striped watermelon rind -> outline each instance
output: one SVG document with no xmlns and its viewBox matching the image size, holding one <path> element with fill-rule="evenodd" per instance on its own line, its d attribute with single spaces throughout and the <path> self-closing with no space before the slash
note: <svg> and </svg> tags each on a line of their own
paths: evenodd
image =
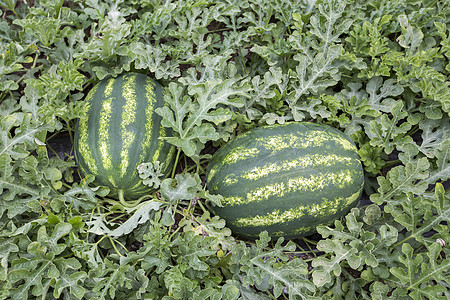
<svg viewBox="0 0 450 300">
<path fill-rule="evenodd" d="M 225 219 L 229 228 L 236 234 L 250 239 L 257 238 L 260 232 L 265 230 L 273 237 L 294 238 L 312 234 L 318 224 L 328 224 L 344 215 L 357 204 L 364 185 L 364 175 L 362 165 L 355 145 L 349 137 L 331 126 L 306 122 L 294 122 L 281 125 L 265 126 L 251 130 L 231 140 L 216 152 L 209 163 L 206 176 L 207 186 L 211 193 L 223 195 L 222 207 L 214 207 L 215 213 Z"/>
<path fill-rule="evenodd" d="M 173 165 L 175 153 L 175 148 L 160 138 L 171 134 L 169 130 L 161 125 L 161 116 L 155 113 L 155 109 L 164 105 L 162 89 L 161 85 L 146 75 L 137 73 L 124 73 L 115 78 L 105 78 L 93 87 L 86 97 L 85 102 L 85 113 L 77 122 L 74 141 L 75 157 L 82 177 L 88 174 L 95 175 L 95 184 L 110 187 L 110 196 L 128 199 L 136 199 L 149 193 L 151 189 L 142 183 L 137 168 L 142 163 L 150 162 L 154 164 L 158 161 L 163 164 L 163 173 L 167 175 Z"/>
</svg>

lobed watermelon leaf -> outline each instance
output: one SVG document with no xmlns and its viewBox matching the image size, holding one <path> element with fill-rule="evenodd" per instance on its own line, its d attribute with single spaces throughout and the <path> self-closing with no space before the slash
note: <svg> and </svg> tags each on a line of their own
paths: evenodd
<svg viewBox="0 0 450 300">
<path fill-rule="evenodd" d="M 156 112 L 163 117 L 163 126 L 172 128 L 177 136 L 164 138 L 169 142 L 177 146 L 189 157 L 199 157 L 200 152 L 204 147 L 205 141 L 216 141 L 220 138 L 226 139 L 227 137 L 220 136 L 213 124 L 217 125 L 231 119 L 231 111 L 217 106 L 224 105 L 239 107 L 243 106 L 243 101 L 240 97 L 247 97 L 248 83 L 237 78 L 221 79 L 216 79 L 222 72 L 226 72 L 224 65 L 227 56 L 218 56 L 214 58 L 209 58 L 204 60 L 204 67 L 201 71 L 201 77 L 197 81 L 195 69 L 190 69 L 190 76 L 186 78 L 183 84 L 189 85 L 186 91 L 180 84 L 171 83 L 165 96 L 165 100 L 169 105 L 157 109 Z"/>
<path fill-rule="evenodd" d="M 12 264 L 7 276 L 7 280 L 8 284 L 13 284 L 9 292 L 9 296 L 18 299 L 26 299 L 32 295 L 36 297 L 41 296 L 45 297 L 50 286 L 56 287 L 54 295 L 60 295 L 62 291 L 68 288 L 73 295 L 78 299 L 82 298 L 85 292 L 84 288 L 80 284 L 87 276 L 86 272 L 77 270 L 81 269 L 82 265 L 76 258 L 57 258 L 56 256 L 68 246 L 59 240 L 68 235 L 72 228 L 71 224 L 63 223 L 58 223 L 55 227 L 50 238 L 46 233 L 45 227 L 41 225 L 39 234 L 43 242 L 32 242 L 28 244 L 27 251 L 28 255 L 15 259 Z M 19 282 L 23 282 L 23 284 L 16 285 Z"/>
<path fill-rule="evenodd" d="M 449 282 L 441 275 L 444 270 L 447 270 L 450 266 L 450 262 L 448 261 L 441 264 L 436 264 L 436 260 L 442 249 L 440 245 L 437 242 L 430 246 L 427 259 L 429 259 L 429 263 L 424 262 L 425 259 L 423 255 L 414 255 L 414 250 L 410 245 L 405 243 L 402 247 L 403 256 L 399 257 L 399 261 L 405 266 L 405 269 L 393 267 L 390 272 L 395 276 L 400 279 L 402 284 L 406 285 L 408 290 L 412 290 L 412 297 L 426 296 L 432 299 L 437 299 L 442 298 L 442 294 L 446 292 L 447 289 L 441 285 L 428 286 L 424 289 L 420 288 L 422 284 L 431 280 L 436 280 L 437 282 L 444 281 Z"/>
<path fill-rule="evenodd" d="M 380 186 L 377 194 L 372 194 L 370 198 L 372 201 L 378 204 L 387 203 L 388 208 L 399 204 L 401 201 L 398 196 L 400 196 L 404 193 L 412 192 L 417 195 L 423 194 L 426 190 L 428 186 L 425 182 L 419 180 L 419 184 L 415 184 L 416 180 L 426 179 L 428 176 L 429 161 L 425 157 L 406 163 L 405 166 L 399 166 L 395 167 L 388 172 L 386 177 L 379 176 L 377 179 Z"/>
<path fill-rule="evenodd" d="M 436 157 L 436 153 L 440 148 L 445 149 L 446 147 L 442 144 L 448 143 L 450 136 L 450 122 L 448 116 L 444 116 L 438 120 L 429 119 L 422 121 L 418 124 L 420 129 L 422 130 L 422 142 L 420 146 L 419 150 L 427 156 L 432 158 Z M 441 129 L 443 130 L 437 130 L 437 128 Z M 445 177 L 441 179 L 446 180 Z"/>
<path fill-rule="evenodd" d="M 151 72 L 155 74 L 155 78 L 159 80 L 162 79 L 167 79 L 180 76 L 180 71 L 178 65 L 175 61 L 166 61 L 166 55 L 161 48 L 154 47 L 150 45 L 139 42 L 133 42 L 129 47 L 119 48 L 117 53 L 132 60 L 133 60 L 137 69 L 147 69 Z"/>
<path fill-rule="evenodd" d="M 155 164 L 149 163 L 144 163 L 138 166 L 138 170 L 139 176 L 143 181 L 143 184 L 156 189 L 160 186 L 161 182 L 160 177 L 164 176 L 164 173 L 162 172 L 163 164 L 156 160 Z"/>
<path fill-rule="evenodd" d="M 373 146 L 379 146 L 383 147 L 386 154 L 390 154 L 395 149 L 396 145 L 401 144 L 404 139 L 404 135 L 412 128 L 412 124 L 408 122 L 404 122 L 397 126 L 397 123 L 402 121 L 402 119 L 406 118 L 407 114 L 403 109 L 403 102 L 398 102 L 392 109 L 392 120 L 385 114 L 381 116 L 379 120 L 372 120 L 369 124 L 367 134 L 371 139 L 370 144 Z"/>
<path fill-rule="evenodd" d="M 170 203 L 174 203 L 180 200 L 188 200 L 194 198 L 197 192 L 200 181 L 199 177 L 195 176 L 195 177 L 189 174 L 177 174 L 174 179 L 169 178 L 164 180 L 161 184 L 161 197 Z"/>
<path fill-rule="evenodd" d="M 284 252 L 294 248 L 294 244 L 290 243 L 282 247 L 283 239 L 278 240 L 271 250 L 266 252 L 264 249 L 268 244 L 270 239 L 266 231 L 260 234 L 260 239 L 256 241 L 256 245 L 249 248 L 242 243 L 235 246 L 232 250 L 233 255 L 230 260 L 238 264 L 240 270 L 247 274 L 243 279 L 243 286 L 254 285 L 260 286 L 263 289 L 273 288 L 275 297 L 279 297 L 283 292 L 285 286 L 290 295 L 294 295 L 303 299 L 316 299 L 312 294 L 315 290 L 314 285 L 308 280 L 307 273 L 307 265 L 299 258 L 289 259 Z M 262 284 L 268 278 L 268 285 L 264 288 Z M 280 262 L 286 262 L 282 268 Z"/>
</svg>

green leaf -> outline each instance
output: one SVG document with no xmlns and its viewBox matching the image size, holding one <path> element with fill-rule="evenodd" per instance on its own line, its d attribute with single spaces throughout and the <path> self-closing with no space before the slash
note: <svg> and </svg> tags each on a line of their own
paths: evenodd
<svg viewBox="0 0 450 300">
<path fill-rule="evenodd" d="M 404 90 L 400 84 L 395 84 L 395 79 L 389 79 L 383 82 L 383 79 L 380 77 L 374 77 L 368 81 L 366 86 L 366 90 L 369 95 L 369 105 L 374 109 L 378 111 L 389 113 L 398 108 L 397 106 L 401 106 L 396 100 L 390 97 L 400 96 Z"/>
<path fill-rule="evenodd" d="M 1 1 L 0 2 L 0 6 L 1 6 L 14 12 L 15 12 L 14 9 L 17 3 L 17 0 L 3 0 Z"/>
<path fill-rule="evenodd" d="M 0 254 L 2 258 L 0 262 L 0 280 L 5 281 L 8 275 L 8 268 L 9 270 L 8 261 L 10 253 L 19 252 L 19 250 L 18 246 L 11 241 L 7 241 L 9 242 L 4 242 L 0 247 Z"/>
<path fill-rule="evenodd" d="M 386 25 L 389 24 L 391 19 L 392 19 L 392 15 L 384 15 L 382 18 L 378 17 L 371 21 L 373 22 L 365 21 L 362 25 L 356 24 L 355 25 L 346 40 L 348 42 L 352 45 L 355 51 L 365 55 L 371 56 L 373 58 L 382 54 L 389 50 L 388 43 L 388 38 L 383 36 Z"/>
<path fill-rule="evenodd" d="M 312 30 L 311 28 L 311 33 L 317 37 L 321 42 L 329 45 L 340 41 L 339 37 L 343 33 L 347 32 L 349 28 L 352 24 L 354 20 L 347 18 L 342 18 L 346 8 L 346 2 L 336 2 L 328 0 L 323 2 L 318 5 L 319 13 L 312 15 L 310 19 Z"/>
<path fill-rule="evenodd" d="M 287 74 L 283 74 L 282 68 L 276 68 L 272 67 L 265 73 L 263 78 L 258 75 L 252 78 L 251 82 L 252 88 L 250 96 L 242 108 L 244 112 L 251 107 L 255 103 L 265 107 L 267 106 L 266 101 L 276 96 L 274 88 L 278 88 L 282 94 L 283 90 L 283 86 L 286 85 L 287 78 Z"/>
<path fill-rule="evenodd" d="M 72 250 L 75 256 L 80 258 L 82 260 L 91 268 L 95 269 L 99 267 L 103 263 L 103 259 L 101 256 L 99 247 L 97 243 L 90 243 L 77 239 L 74 243 Z"/>
<path fill-rule="evenodd" d="M 199 235 L 211 237 L 209 241 L 211 248 L 217 249 L 228 250 L 232 248 L 235 243 L 235 239 L 231 235 L 231 230 L 230 230 L 224 226 L 226 225 L 225 221 L 217 216 L 211 216 L 207 210 L 202 216 L 190 219 L 181 220 L 179 224 L 185 228 L 185 231 L 192 231 Z"/>
<path fill-rule="evenodd" d="M 161 218 L 161 224 L 165 226 L 172 226 L 175 222 L 174 214 L 173 213 L 172 208 L 170 205 L 168 208 L 164 210 L 162 215 Z"/>
<path fill-rule="evenodd" d="M 156 189 L 160 186 L 161 182 L 160 178 L 165 174 L 162 172 L 163 164 L 158 161 L 156 161 L 154 165 L 151 163 L 144 163 L 138 166 L 138 172 L 139 176 L 142 180 L 143 184 Z"/>
<path fill-rule="evenodd" d="M 236 285 L 228 283 L 226 283 L 222 288 L 222 296 L 226 299 L 238 299 L 240 293 L 239 289 Z"/>
<path fill-rule="evenodd" d="M 299 62 L 299 64 L 292 75 L 294 78 L 293 87 L 294 91 L 289 94 L 287 101 L 291 109 L 293 109 L 293 114 L 294 120 L 301 120 L 301 117 L 295 108 L 302 96 L 312 93 L 315 94 L 319 93 L 327 87 L 335 85 L 339 79 L 339 73 L 337 67 L 333 65 L 337 60 L 341 51 L 341 46 L 337 45 L 332 45 L 327 52 L 318 52 L 313 58 L 299 53 L 293 58 Z"/>
<path fill-rule="evenodd" d="M 112 7 L 110 7 L 108 12 L 104 11 L 103 13 L 98 10 L 98 15 L 100 19 L 97 26 L 92 26 L 92 34 L 87 42 L 80 41 L 81 52 L 74 54 L 75 58 L 85 58 L 92 61 L 109 62 L 107 61 L 113 62 L 122 44 L 130 34 L 132 25 L 128 23 L 124 17 L 124 13 L 118 9 L 117 4 Z M 107 6 L 103 6 L 100 10 L 106 10 Z M 99 79 L 103 79 L 107 73 L 99 77 Z M 101 73 L 101 71 L 96 71 L 97 75 Z"/>
<path fill-rule="evenodd" d="M 429 176 L 426 180 L 427 184 L 432 184 L 440 180 L 444 182 L 450 178 L 450 140 L 448 139 L 440 144 L 439 148 L 435 149 L 436 160 L 436 164 L 437 168 L 431 171 Z"/>
<path fill-rule="evenodd" d="M 80 262 L 74 258 L 65 259 L 61 258 L 56 260 L 56 264 L 61 266 L 62 272 L 60 277 L 55 280 L 54 289 L 53 293 L 54 297 L 59 298 L 61 294 L 67 290 L 70 294 L 74 296 L 78 299 L 82 299 L 85 294 L 85 288 L 78 283 L 84 280 L 87 276 L 86 272 L 82 271 L 71 272 L 68 274 L 67 270 L 79 270 L 82 266 Z"/>
<path fill-rule="evenodd" d="M 37 120 L 39 115 L 38 116 L 39 106 L 39 99 L 40 99 L 38 91 L 30 86 L 27 85 L 24 90 L 24 96 L 21 97 L 20 102 L 20 106 L 22 107 L 22 111 L 26 113 L 31 113 L 32 118 L 33 120 Z"/>
<path fill-rule="evenodd" d="M 313 281 L 315 285 L 319 287 L 324 285 L 332 281 L 331 276 L 339 276 L 341 273 L 341 267 L 340 265 L 341 261 L 346 260 L 350 265 L 354 269 L 358 268 L 361 262 L 360 258 L 356 255 L 357 249 L 342 244 L 332 240 L 324 240 L 319 242 L 318 247 L 319 250 L 329 252 L 334 252 L 335 256 L 331 259 L 328 259 L 324 257 L 319 257 L 313 261 L 313 267 L 315 268 L 313 274 Z"/>
<path fill-rule="evenodd" d="M 41 193 L 34 188 L 28 185 L 26 180 L 18 179 L 14 173 L 16 169 L 13 164 L 13 161 L 6 152 L 0 155 L 0 173 L 0 217 L 8 210 L 8 217 L 13 218 L 17 215 L 22 213 L 30 209 L 27 205 L 32 202 L 41 199 Z"/>
<path fill-rule="evenodd" d="M 180 76 L 179 66 L 176 60 L 172 60 L 166 61 L 167 53 L 163 51 L 160 47 L 156 47 L 146 44 L 139 42 L 134 42 L 127 47 L 119 48 L 118 53 L 134 61 L 136 69 L 147 69 L 151 72 L 155 74 L 155 79 L 168 79 Z"/>
<path fill-rule="evenodd" d="M 313 265 L 318 267 L 313 269 L 313 279 L 316 285 L 323 286 L 329 286 L 329 284 L 335 284 L 339 290 L 340 278 L 343 277 L 353 282 L 353 288 L 360 289 L 368 282 L 381 279 L 384 280 L 389 277 L 389 267 L 396 263 L 396 256 L 391 253 L 390 247 L 398 241 L 398 230 L 394 226 L 386 224 L 388 222 L 394 222 L 383 219 L 378 206 L 372 205 L 365 208 L 364 215 L 361 219 L 362 209 L 357 208 L 353 208 L 349 214 L 345 217 L 345 224 L 336 219 L 334 227 L 322 226 L 318 226 L 317 230 L 324 238 L 329 237 L 327 240 L 320 240 L 317 247 L 327 253 L 326 257 L 320 256 L 313 260 Z M 360 283 L 346 272 L 350 268 L 360 271 L 364 269 L 360 277 L 367 281 Z M 370 216 L 373 226 L 368 228 L 362 221 L 366 221 Z M 371 211 L 375 210 L 375 214 Z"/>
<path fill-rule="evenodd" d="M 7 97 L 7 98 L 3 100 L 0 104 L 0 118 L 3 118 L 7 116 L 11 115 L 19 111 L 20 107 L 17 102 L 17 100 L 13 97 Z M 19 117 L 21 115 L 20 111 L 19 113 Z"/>
<path fill-rule="evenodd" d="M 71 29 L 70 27 L 64 27 L 61 31 L 60 29 L 62 24 L 60 19 L 56 19 L 52 17 L 47 17 L 45 18 L 40 18 L 18 19 L 14 20 L 13 23 L 20 26 L 24 29 L 26 33 L 35 37 L 39 40 L 44 47 L 48 47 L 55 43 L 59 38 L 64 37 L 68 35 Z"/>
<path fill-rule="evenodd" d="M 42 105 L 39 112 L 42 114 L 41 121 L 54 115 L 59 115 L 70 112 L 70 108 L 68 111 L 68 105 L 65 101 L 71 91 L 82 90 L 85 82 L 85 77 L 78 70 L 83 63 L 83 60 L 77 59 L 77 60 L 68 62 L 62 61 L 57 64 L 52 65 L 46 73 L 42 75 L 37 79 L 31 78 L 25 80 L 26 84 L 31 88 L 35 89 L 34 95 L 38 95 L 44 99 L 51 102 Z M 64 118 L 74 118 L 70 115 Z M 46 121 L 50 123 L 50 120 Z"/>
<path fill-rule="evenodd" d="M 37 48 L 35 45 L 30 45 L 26 47 L 17 42 L 10 42 L 12 43 L 4 44 L 0 45 L 0 48 L 2 52 L 2 55 L 0 55 L 0 78 L 2 78 L 2 82 L 0 85 L 0 91 L 11 90 L 17 90 L 19 87 L 16 82 L 18 77 L 14 76 L 9 77 L 4 75 L 26 70 L 23 65 L 29 63 L 33 62 L 33 58 L 30 55 L 36 52 Z"/>
<path fill-rule="evenodd" d="M 57 270 L 52 262 L 54 256 L 50 255 L 48 256 L 33 260 L 31 264 L 26 264 L 26 261 L 18 262 L 10 272 L 8 280 L 12 283 L 15 283 L 25 281 L 21 284 L 16 284 L 9 292 L 11 297 L 15 299 L 27 299 L 31 288 L 34 296 L 39 296 L 46 293 L 43 284 L 45 284 L 44 278 L 44 274 L 48 272 L 50 273 L 51 278 L 55 278 L 59 275 Z"/>
<path fill-rule="evenodd" d="M 88 228 L 88 231 L 97 235 L 107 235 L 113 237 L 118 237 L 129 234 L 134 230 L 140 225 L 145 223 L 151 219 L 154 215 L 154 211 L 158 211 L 163 204 L 164 203 L 160 202 L 150 200 L 139 204 L 131 209 L 127 209 L 129 213 L 133 212 L 132 216 L 131 216 L 124 222 L 118 226 L 114 226 L 118 224 L 106 221 L 105 215 L 93 215 L 90 221 L 87 221 L 86 224 Z"/>
<path fill-rule="evenodd" d="M 165 140 L 174 145 L 182 149 L 186 156 L 193 157 L 199 154 L 202 149 L 207 141 L 217 141 L 220 137 L 213 125 L 208 123 L 204 123 L 200 125 L 193 127 L 188 136 L 184 138 L 174 137 L 166 137 Z"/>
<path fill-rule="evenodd" d="M 436 156 L 435 153 L 443 146 L 442 144 L 447 142 L 450 138 L 450 121 L 447 116 L 443 116 L 440 120 L 436 120 L 428 119 L 424 120 L 419 123 L 419 127 L 422 131 L 421 138 L 422 136 L 422 143 L 418 149 L 428 157 L 432 158 Z"/>
<path fill-rule="evenodd" d="M 188 297 L 196 286 L 196 282 L 184 276 L 180 269 L 180 266 L 176 266 L 165 272 L 164 277 L 165 286 L 169 290 L 170 294 L 175 298 L 179 298 Z"/>
<path fill-rule="evenodd" d="M 450 267 L 450 260 L 446 260 L 439 265 L 436 261 L 438 255 L 441 250 L 441 246 L 437 243 L 435 243 L 430 247 L 428 255 L 431 263 L 427 265 L 422 254 L 414 255 L 414 250 L 410 245 L 405 243 L 402 247 L 403 256 L 399 257 L 399 261 L 406 267 L 402 268 L 398 267 L 391 268 L 391 272 L 393 275 L 401 280 L 402 284 L 406 285 L 408 290 L 414 291 L 413 293 L 426 295 L 432 299 L 444 299 L 443 293 L 445 293 L 447 289 L 443 286 L 439 285 L 428 285 L 425 289 L 421 288 L 422 283 L 427 283 L 431 280 L 437 280 L 438 282 L 442 280 L 449 282 L 441 274 Z"/>
<path fill-rule="evenodd" d="M 260 34 L 264 32 L 270 32 L 275 26 L 275 24 L 269 22 L 273 9 L 262 9 L 263 5 L 263 1 L 257 0 L 250 4 L 251 10 L 243 13 L 243 16 L 247 19 L 250 24 L 249 30 L 254 34 Z"/>
<path fill-rule="evenodd" d="M 178 264 L 181 265 L 186 264 L 190 269 L 198 271 L 208 271 L 210 267 L 205 261 L 209 256 L 216 254 L 216 250 L 210 248 L 210 244 L 211 238 L 201 236 L 192 231 L 186 231 L 178 240 L 179 245 L 175 252 L 178 257 Z"/>
<path fill-rule="evenodd" d="M 163 203 L 149 200 L 143 203 L 134 208 L 133 215 L 118 227 L 111 231 L 107 233 L 109 235 L 113 237 L 117 237 L 129 234 L 131 232 L 138 226 L 146 222 L 153 216 L 152 212 L 157 211 L 163 204 Z"/>
<path fill-rule="evenodd" d="M 97 235 L 105 235 L 110 234 L 111 230 L 104 222 L 105 216 L 103 215 L 99 216 L 93 216 L 90 221 L 87 221 L 86 224 L 88 228 L 88 232 L 90 232 Z"/>
<path fill-rule="evenodd" d="M 367 135 L 371 138 L 370 143 L 373 146 L 379 146 L 383 147 L 386 154 L 390 154 L 395 149 L 396 145 L 402 142 L 405 135 L 411 128 L 413 126 L 408 122 L 404 122 L 398 125 L 397 124 L 402 120 L 407 117 L 407 113 L 403 110 L 404 102 L 398 102 L 392 109 L 392 118 L 390 118 L 384 113 L 379 119 L 371 120 L 368 128 Z"/>
<path fill-rule="evenodd" d="M 424 241 L 424 234 L 434 229 L 438 229 L 440 225 L 450 218 L 450 203 L 448 195 L 443 194 L 445 191 L 441 183 L 436 183 L 434 199 L 426 199 L 423 197 L 413 197 L 410 193 L 401 198 L 401 204 L 404 210 L 402 214 L 393 208 L 389 207 L 398 222 L 405 226 L 410 231 L 405 240 L 413 238 L 422 242 Z M 418 216 L 422 216 L 424 214 L 423 219 Z"/>
<path fill-rule="evenodd" d="M 441 108 L 441 104 L 436 101 L 429 99 L 428 99 L 425 104 L 420 106 L 419 109 L 421 112 L 425 113 L 425 116 L 429 119 L 434 120 L 438 120 L 443 118 L 443 112 Z"/>
<path fill-rule="evenodd" d="M 51 236 L 48 236 L 47 231 L 47 227 L 43 226 L 40 227 L 37 234 L 37 238 L 42 245 L 47 247 L 49 251 L 52 251 L 55 255 L 59 255 L 66 249 L 67 245 L 65 244 L 59 244 L 58 241 L 63 237 L 69 234 L 72 229 L 72 225 L 67 223 L 57 223 L 53 229 Z"/>
<path fill-rule="evenodd" d="M 48 131 L 53 131 L 54 127 L 50 124 L 33 124 L 30 115 L 26 115 L 22 118 L 17 114 L 13 114 L 0 119 L 0 127 L 2 131 L 0 138 L 0 155 L 5 153 L 16 159 L 25 157 L 29 154 L 24 148 L 28 148 L 32 149 L 36 148 L 36 142 L 41 143 L 37 138 L 38 133 Z M 21 125 L 12 135 L 11 129 L 15 126 Z"/>
<path fill-rule="evenodd" d="M 303 299 L 317 299 L 312 295 L 316 289 L 307 276 L 307 266 L 301 258 L 296 258 L 289 260 L 283 252 L 296 248 L 291 242 L 282 247 L 283 239 L 279 239 L 273 247 L 267 251 L 264 251 L 270 240 L 266 231 L 260 234 L 260 239 L 256 241 L 256 245 L 249 248 L 242 243 L 238 244 L 231 250 L 233 254 L 232 261 L 240 264 L 240 270 L 246 274 L 242 285 L 246 286 L 255 284 L 260 285 L 265 277 L 269 278 L 269 284 L 274 288 L 273 292 L 275 297 L 279 297 L 282 293 L 283 289 L 286 288 L 288 293 L 293 296 L 295 295 Z"/>
<path fill-rule="evenodd" d="M 408 49 L 409 47 L 408 52 L 415 52 L 415 51 L 422 41 L 424 36 L 424 35 L 420 29 L 415 28 L 410 25 L 408 21 L 408 17 L 405 15 L 400 15 L 399 17 L 398 15 L 398 20 L 402 29 L 402 35 L 401 35 L 396 39 L 399 44 L 403 47 Z"/>
<path fill-rule="evenodd" d="M 424 157 L 414 161 L 406 163 L 405 166 L 398 166 L 393 168 L 387 173 L 386 177 L 378 176 L 377 180 L 380 186 L 377 193 L 370 196 L 370 199 L 377 204 L 382 204 L 387 201 L 389 207 L 397 205 L 402 201 L 397 201 L 396 197 L 405 193 L 412 192 L 418 195 L 423 194 L 428 186 L 425 182 L 420 182 L 419 184 L 415 184 L 416 180 L 426 179 L 429 174 L 428 170 L 430 165 L 428 159 Z"/>
<path fill-rule="evenodd" d="M 161 186 L 161 197 L 171 203 L 174 203 L 180 200 L 190 200 L 196 195 L 198 186 L 200 184 L 200 180 L 198 176 L 194 177 L 188 173 L 182 174 L 177 174 L 174 179 L 168 178 L 162 181 Z"/>
<path fill-rule="evenodd" d="M 71 188 L 63 194 L 62 198 L 67 204 L 73 205 L 74 209 L 80 211 L 83 209 L 87 210 L 91 210 L 95 206 L 99 200 L 96 196 L 105 197 L 109 192 L 109 188 L 97 186 L 93 187 L 88 186 L 95 180 L 94 175 L 88 175 L 78 183 L 74 183 Z"/>
<path fill-rule="evenodd" d="M 192 157 L 198 155 L 207 141 L 216 140 L 220 137 L 211 123 L 218 124 L 230 119 L 232 114 L 229 110 L 217 106 L 224 105 L 227 107 L 239 107 L 243 106 L 243 101 L 239 96 L 245 97 L 247 94 L 248 86 L 245 81 L 241 81 L 239 77 L 220 79 L 215 78 L 217 72 L 225 72 L 223 64 L 225 57 L 218 56 L 217 58 L 209 58 L 204 61 L 205 65 L 200 80 L 197 80 L 194 69 L 190 69 L 190 76 L 184 79 L 184 84 L 189 85 L 187 91 L 188 95 L 184 95 L 184 89 L 180 86 L 173 83 L 169 84 L 168 93 L 164 95 L 165 100 L 169 105 L 156 110 L 163 118 L 162 125 L 171 128 L 179 135 L 166 139 L 171 143 L 181 148 L 187 156 Z"/>
<path fill-rule="evenodd" d="M 106 259 L 105 263 L 96 269 L 91 269 L 89 276 L 95 280 L 96 284 L 92 290 L 95 294 L 98 299 L 105 299 L 109 298 L 114 299 L 116 295 L 117 290 L 119 289 L 129 282 L 131 280 L 126 275 L 126 273 L 129 269 L 134 268 L 130 265 L 122 265 L 120 266 Z"/>
<path fill-rule="evenodd" d="M 40 235 L 44 238 L 44 242 L 47 246 L 35 241 L 28 244 L 27 250 L 27 254 L 20 258 L 13 260 L 7 281 L 13 285 L 9 292 L 9 296 L 15 299 L 26 299 L 33 296 L 36 297 L 40 296 L 45 297 L 48 291 L 49 284 L 57 287 L 54 294 L 57 294 L 64 289 L 69 288 L 68 296 L 70 293 L 80 299 L 84 293 L 84 289 L 77 283 L 88 275 L 82 271 L 77 272 L 82 266 L 78 260 L 74 258 L 55 258 L 55 252 L 46 250 L 54 250 L 58 251 L 68 246 L 64 244 L 57 244 L 59 239 L 67 234 L 68 224 L 60 223 L 54 227 L 52 237 L 47 237 L 44 230 L 40 229 Z"/>
</svg>

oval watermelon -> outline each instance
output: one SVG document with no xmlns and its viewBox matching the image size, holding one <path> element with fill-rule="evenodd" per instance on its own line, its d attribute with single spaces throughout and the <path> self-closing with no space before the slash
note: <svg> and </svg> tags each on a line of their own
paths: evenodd
<svg viewBox="0 0 450 300">
<path fill-rule="evenodd" d="M 364 180 L 363 168 L 355 145 L 346 135 L 331 126 L 305 122 L 294 122 L 281 125 L 265 126 L 251 130 L 231 140 L 214 154 L 207 168 L 207 186 L 211 193 L 219 194 L 224 197 L 222 201 L 223 207 L 214 207 L 215 213 L 225 219 L 229 228 L 235 233 L 246 238 L 256 238 L 264 229 L 273 237 L 295 238 L 313 233 L 318 224 L 327 224 L 349 212 L 357 203 L 363 188 Z"/>
<path fill-rule="evenodd" d="M 163 97 L 161 85 L 144 74 L 130 73 L 120 74 L 117 78 L 108 78 L 101 81 L 89 92 L 86 98 L 85 115 L 78 120 L 75 132 L 74 146 L 76 160 L 82 175 L 91 174 L 95 175 L 95 184 L 107 186 L 111 189 L 111 196 L 123 195 L 127 199 L 135 199 L 149 192 L 150 188 L 142 184 L 137 168 L 141 163 L 158 161 L 163 164 L 163 172 L 167 174 L 173 164 L 175 148 L 160 138 L 171 133 L 161 125 L 161 116 L 155 113 L 156 108 L 163 106 Z"/>
</svg>

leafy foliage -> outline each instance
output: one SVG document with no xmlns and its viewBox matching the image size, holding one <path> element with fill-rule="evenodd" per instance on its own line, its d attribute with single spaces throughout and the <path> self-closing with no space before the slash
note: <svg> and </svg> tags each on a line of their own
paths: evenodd
<svg viewBox="0 0 450 300">
<path fill-rule="evenodd" d="M 145 299 L 449 299 L 450 241 L 449 227 L 450 131 L 450 7 L 446 1 L 361 0 L 319 0 L 275 1 L 248 0 L 192 1 L 101 1 L 4 1 L 0 1 L 2 16 L 0 23 L 0 299 Z M 243 241 L 226 227 L 225 221 L 214 215 L 213 205 L 221 205 L 221 195 L 211 195 L 204 185 L 204 169 L 214 149 L 243 131 L 257 126 L 303 120 L 329 124 L 347 133 L 358 146 L 366 174 L 365 194 L 369 198 L 343 218 L 317 228 L 318 234 L 305 240 L 271 241 L 265 232 L 255 241 Z M 163 178 L 160 164 L 143 163 L 136 172 L 155 191 L 125 204 L 110 198 L 108 188 L 93 185 L 93 175 L 79 178 L 70 143 L 76 119 L 83 114 L 84 97 L 96 81 L 128 71 L 141 72 L 155 77 L 164 87 L 165 106 L 158 109 L 163 125 L 175 133 L 166 140 L 179 150 L 171 177 Z M 51 147 L 60 136 L 68 146 L 62 152 Z"/>
</svg>

